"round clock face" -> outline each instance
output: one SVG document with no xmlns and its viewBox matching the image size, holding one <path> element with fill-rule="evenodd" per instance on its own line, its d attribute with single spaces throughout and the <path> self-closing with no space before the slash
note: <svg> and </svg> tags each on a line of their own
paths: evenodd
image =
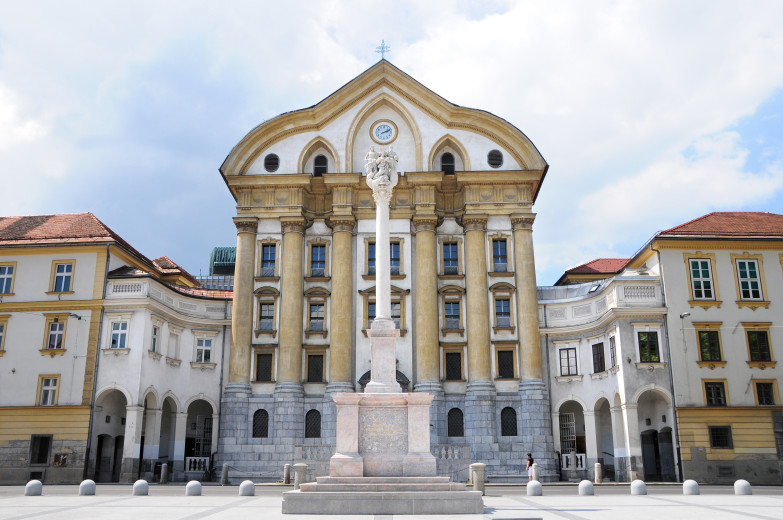
<svg viewBox="0 0 783 520">
<path fill-rule="evenodd" d="M 395 140 L 397 133 L 396 125 L 391 121 L 385 120 L 375 121 L 371 127 L 370 131 L 372 139 L 377 143 L 382 144 L 388 144 Z"/>
</svg>

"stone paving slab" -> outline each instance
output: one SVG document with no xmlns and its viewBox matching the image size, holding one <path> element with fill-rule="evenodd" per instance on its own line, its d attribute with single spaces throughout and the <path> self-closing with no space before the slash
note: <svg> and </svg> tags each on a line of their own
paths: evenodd
<svg viewBox="0 0 783 520">
<path fill-rule="evenodd" d="M 316 518 L 320 520 L 443 520 L 456 518 L 460 520 L 505 520 L 529 518 L 584 520 L 653 520 L 701 519 L 718 520 L 744 518 L 768 520 L 783 519 L 783 488 L 766 488 L 748 496 L 735 496 L 731 486 L 704 488 L 701 495 L 683 496 L 670 486 L 663 490 L 648 486 L 648 496 L 631 496 L 626 488 L 615 487 L 613 491 L 596 487 L 596 496 L 578 496 L 576 489 L 544 486 L 544 496 L 530 497 L 524 495 L 524 488 L 487 489 L 484 514 L 441 515 L 283 515 L 281 511 L 282 493 L 292 488 L 285 486 L 257 486 L 255 497 L 239 497 L 237 486 L 217 487 L 204 485 L 203 496 L 186 497 L 183 485 L 150 486 L 150 496 L 131 496 L 131 485 L 97 485 L 97 496 L 78 496 L 78 486 L 44 486 L 42 497 L 24 497 L 24 486 L 0 486 L 0 520 L 44 519 L 179 520 L 220 520 L 239 519 L 268 520 L 302 520 Z"/>
</svg>

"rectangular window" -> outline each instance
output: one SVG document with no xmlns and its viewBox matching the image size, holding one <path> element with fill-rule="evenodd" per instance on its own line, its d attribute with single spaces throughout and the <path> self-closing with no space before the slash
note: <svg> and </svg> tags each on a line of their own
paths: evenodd
<svg viewBox="0 0 783 520">
<path fill-rule="evenodd" d="M 391 317 L 394 322 L 397 329 L 401 329 L 401 303 L 392 301 L 391 304 Z"/>
<path fill-rule="evenodd" d="M 495 299 L 495 309 L 496 327 L 511 327 L 510 310 L 510 299 Z"/>
<path fill-rule="evenodd" d="M 737 272 L 741 300 L 762 300 L 761 289 L 761 285 L 757 260 L 737 260 Z"/>
<path fill-rule="evenodd" d="M 321 354 L 312 354 L 307 356 L 307 381 L 320 383 L 323 382 L 324 362 L 324 356 Z"/>
<path fill-rule="evenodd" d="M 309 315 L 310 319 L 309 324 L 309 331 L 317 331 L 319 332 L 324 330 L 324 304 L 310 304 L 309 309 Z"/>
<path fill-rule="evenodd" d="M 749 351 L 750 361 L 762 362 L 771 360 L 768 336 L 767 330 L 747 330 L 747 336 Z"/>
<path fill-rule="evenodd" d="M 757 401 L 758 405 L 767 406 L 774 406 L 776 403 L 774 392 L 774 383 L 770 382 L 756 382 L 756 389 Z"/>
<path fill-rule="evenodd" d="M 168 349 L 166 355 L 169 359 L 179 360 L 179 340 L 180 338 L 178 334 L 169 333 Z"/>
<path fill-rule="evenodd" d="M 261 272 L 261 277 L 275 277 L 276 246 L 276 244 L 263 244 L 262 247 Z"/>
<path fill-rule="evenodd" d="M 723 382 L 705 382 L 705 397 L 707 406 L 727 406 L 726 398 L 725 385 Z"/>
<path fill-rule="evenodd" d="M 577 375 L 577 365 L 576 348 L 563 348 L 559 350 L 560 358 L 560 375 L 563 376 Z"/>
<path fill-rule="evenodd" d="M 119 348 L 127 348 L 127 338 L 128 322 L 113 322 L 112 325 L 111 339 L 111 343 L 110 348 L 116 349 Z"/>
<path fill-rule="evenodd" d="M 610 359 L 611 367 L 617 366 L 616 343 L 615 336 L 611 336 L 609 339 Z"/>
<path fill-rule="evenodd" d="M 453 302 L 445 302 L 444 307 L 445 330 L 460 330 L 460 301 L 455 301 Z"/>
<path fill-rule="evenodd" d="M 53 292 L 71 292 L 73 263 L 55 263 L 54 272 L 55 270 L 54 279 Z"/>
<path fill-rule="evenodd" d="M 211 363 L 212 340 L 210 339 L 198 338 L 196 344 L 196 363 Z"/>
<path fill-rule="evenodd" d="M 311 271 L 310 275 L 314 277 L 321 277 L 325 276 L 326 258 L 326 245 L 313 245 L 311 252 Z"/>
<path fill-rule="evenodd" d="M 259 330 L 264 331 L 272 331 L 274 327 L 274 303 L 259 303 Z"/>
<path fill-rule="evenodd" d="M 733 445 L 731 431 L 731 426 L 709 426 L 709 430 L 710 444 L 711 448 L 726 449 L 732 449 Z"/>
<path fill-rule="evenodd" d="M 710 261 L 709 259 L 690 259 L 691 279 L 694 300 L 710 300 L 714 299 L 712 276 Z"/>
<path fill-rule="evenodd" d="M 605 366 L 604 347 L 603 341 L 592 345 L 592 353 L 593 359 L 594 373 L 602 372 L 606 370 Z"/>
<path fill-rule="evenodd" d="M 514 378 L 514 350 L 497 350 L 497 377 L 501 379 L 510 379 Z"/>
<path fill-rule="evenodd" d="M 462 352 L 445 352 L 445 380 L 458 381 L 462 380 Z"/>
<path fill-rule="evenodd" d="M 0 322 L 0 350 L 1 352 L 4 348 L 5 329 L 6 323 L 4 322 Z"/>
<path fill-rule="evenodd" d="M 657 332 L 643 332 L 641 331 L 637 333 L 639 346 L 640 358 L 640 362 L 645 363 L 660 362 L 658 344 L 658 336 Z"/>
<path fill-rule="evenodd" d="M 401 271 L 400 266 L 401 266 L 400 259 L 400 242 L 390 242 L 390 275 L 399 275 Z"/>
<path fill-rule="evenodd" d="M 367 247 L 367 275 L 374 275 L 376 272 L 376 263 L 375 246 L 375 242 L 368 242 Z"/>
<path fill-rule="evenodd" d="M 160 331 L 160 327 L 156 325 L 153 325 L 152 328 L 151 351 L 156 353 L 159 352 Z"/>
<path fill-rule="evenodd" d="M 704 331 L 698 331 L 701 360 L 704 361 L 721 361 L 721 354 L 719 338 L 719 334 L 717 330 L 706 330 Z"/>
<path fill-rule="evenodd" d="M 57 401 L 58 378 L 54 377 L 42 377 L 40 380 L 40 391 L 39 406 L 54 406 Z"/>
<path fill-rule="evenodd" d="M 269 353 L 259 353 L 256 357 L 256 381 L 265 382 L 271 382 L 273 373 L 273 354 Z"/>
<path fill-rule="evenodd" d="M 0 265 L 0 294 L 11 294 L 13 289 L 14 269 L 14 265 Z"/>
<path fill-rule="evenodd" d="M 47 465 L 49 462 L 49 458 L 52 441 L 52 435 L 32 435 L 30 445 L 30 465 Z"/>
<path fill-rule="evenodd" d="M 493 259 L 493 272 L 508 272 L 507 243 L 506 239 L 492 239 Z"/>
<path fill-rule="evenodd" d="M 59 318 L 54 318 L 54 320 L 49 323 L 47 345 L 46 349 L 59 349 L 63 348 L 64 335 L 65 329 L 65 323 L 60 321 Z"/>
<path fill-rule="evenodd" d="M 443 244 L 443 258 L 444 274 L 449 275 L 457 275 L 459 267 L 458 258 L 458 243 L 454 242 L 448 242 Z"/>
</svg>

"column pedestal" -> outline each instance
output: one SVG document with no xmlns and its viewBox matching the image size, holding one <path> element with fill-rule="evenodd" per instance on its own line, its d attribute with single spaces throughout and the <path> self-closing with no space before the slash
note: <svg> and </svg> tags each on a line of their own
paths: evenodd
<svg viewBox="0 0 783 520">
<path fill-rule="evenodd" d="M 521 408 L 520 419 L 522 427 L 523 443 L 530 446 L 529 450 L 538 464 L 542 481 L 559 480 L 555 468 L 553 456 L 554 450 L 553 432 L 549 397 L 546 386 L 542 380 L 531 380 L 520 381 L 519 390 L 521 401 Z M 559 428 L 555 434 L 559 435 Z"/>
</svg>

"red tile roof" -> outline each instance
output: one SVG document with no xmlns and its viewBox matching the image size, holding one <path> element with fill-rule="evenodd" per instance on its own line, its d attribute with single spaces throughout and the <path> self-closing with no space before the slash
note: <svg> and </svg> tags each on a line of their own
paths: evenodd
<svg viewBox="0 0 783 520">
<path fill-rule="evenodd" d="M 589 262 L 567 270 L 566 269 L 565 274 L 615 274 L 622 270 L 628 263 L 631 259 L 623 258 L 600 258 Z"/>
<path fill-rule="evenodd" d="M 714 212 L 661 232 L 657 236 L 662 238 L 675 237 L 736 237 L 759 238 L 767 237 L 774 238 L 783 238 L 783 215 L 764 212 Z"/>
</svg>

